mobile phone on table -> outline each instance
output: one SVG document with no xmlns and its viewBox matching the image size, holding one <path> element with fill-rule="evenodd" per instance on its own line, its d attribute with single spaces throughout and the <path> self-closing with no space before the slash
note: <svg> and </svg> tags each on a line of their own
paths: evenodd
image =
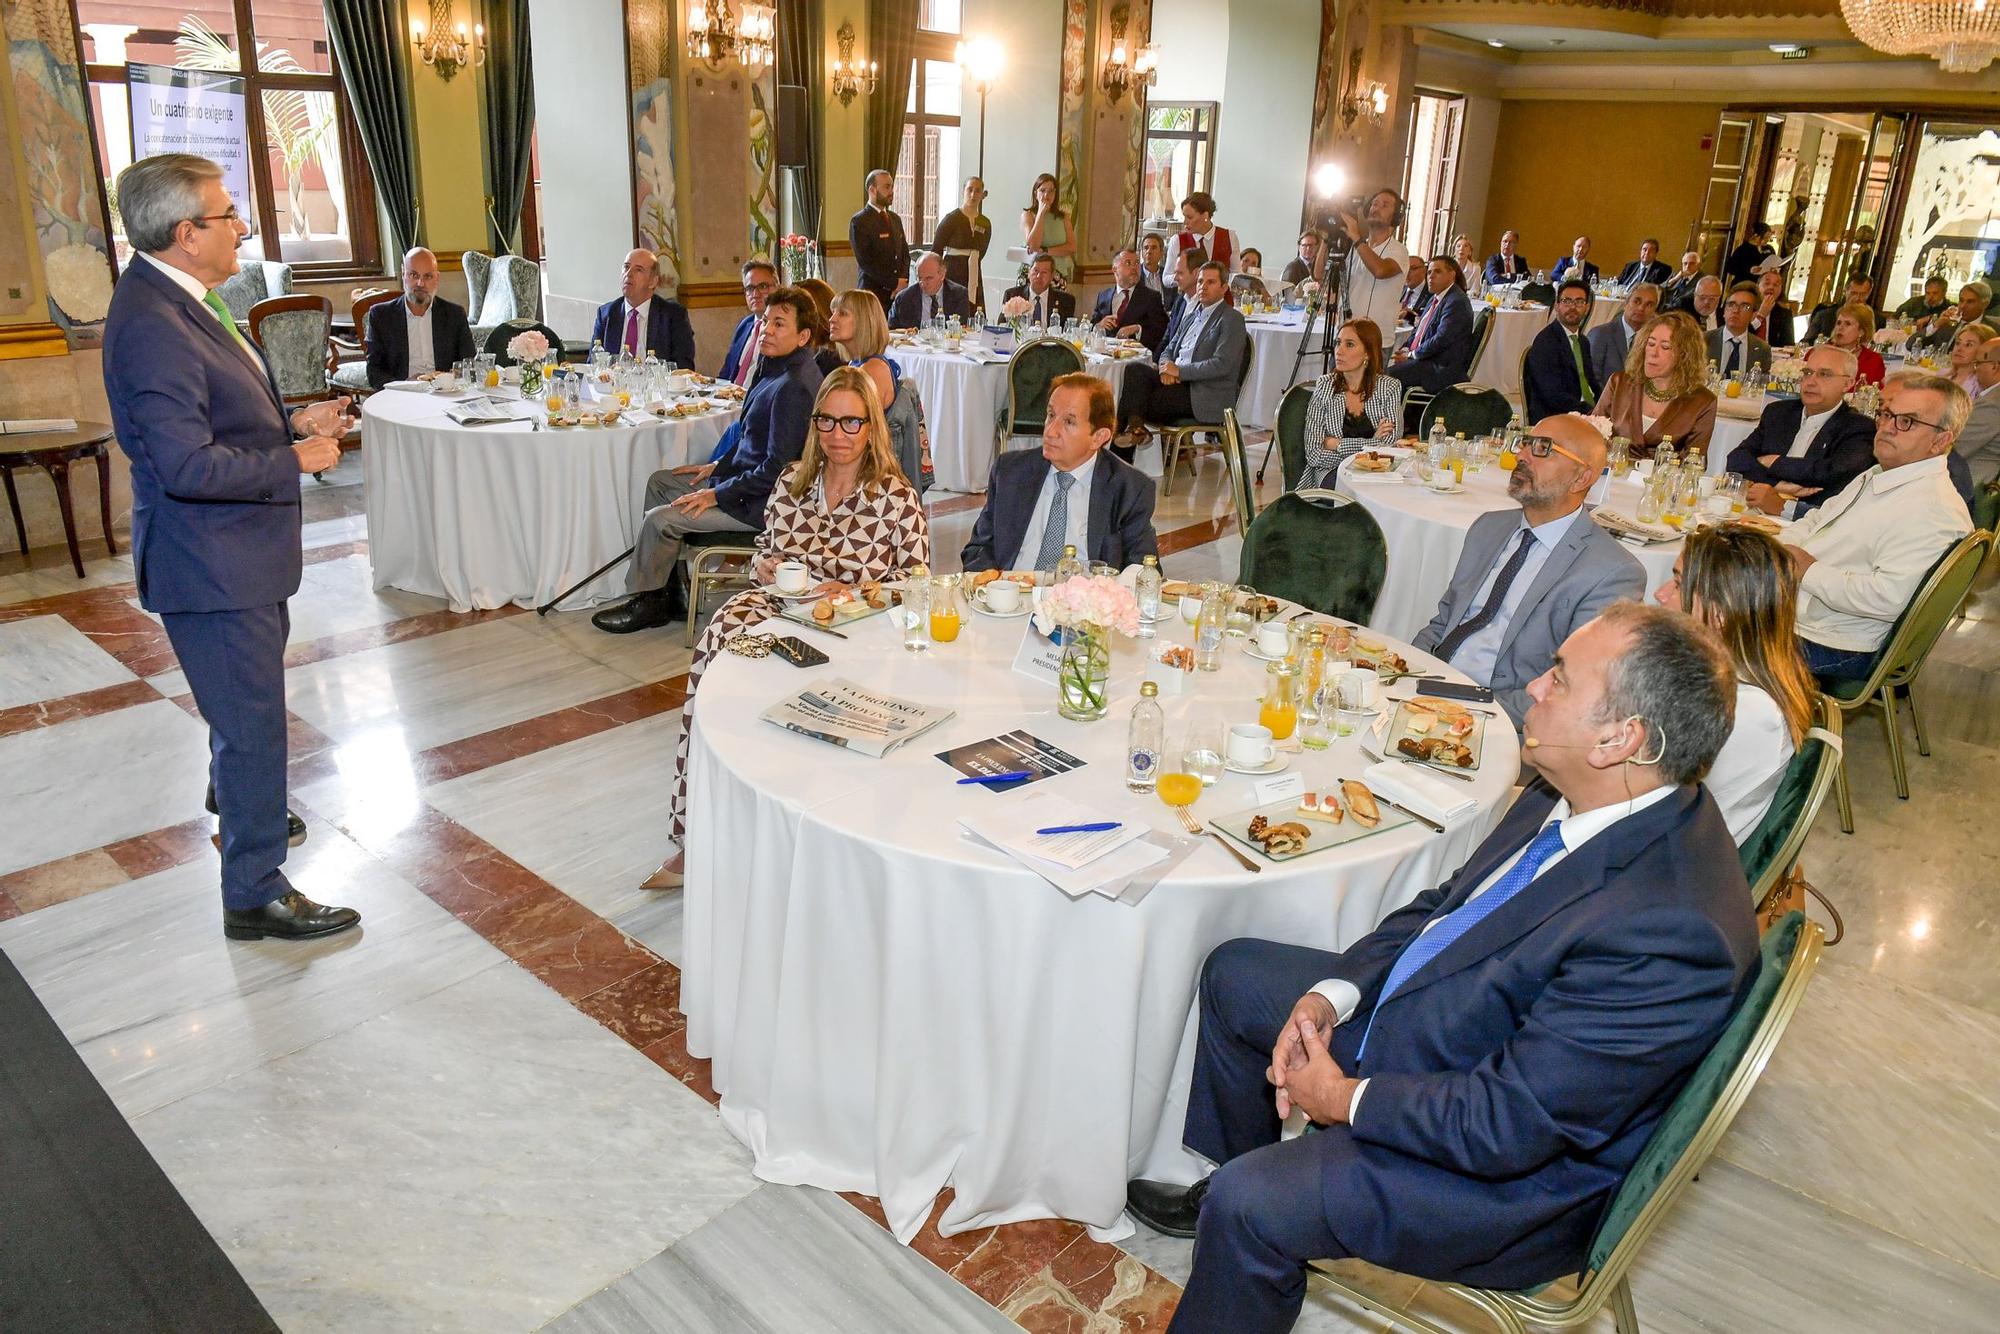
<svg viewBox="0 0 2000 1334">
<path fill-rule="evenodd" d="M 1494 702 L 1495 696 L 1490 688 L 1468 683 L 1458 683 L 1435 677 L 1425 677 L 1415 681 L 1416 693 L 1441 698 L 1488 704 Z"/>
<path fill-rule="evenodd" d="M 824 652 L 794 636 L 786 636 L 775 639 L 771 652 L 798 667 L 807 668 L 824 664 L 831 660 Z"/>
</svg>

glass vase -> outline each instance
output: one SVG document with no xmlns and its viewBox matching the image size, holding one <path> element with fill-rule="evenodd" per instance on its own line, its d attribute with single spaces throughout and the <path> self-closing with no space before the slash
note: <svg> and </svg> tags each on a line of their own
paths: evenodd
<svg viewBox="0 0 2000 1334">
<path fill-rule="evenodd" d="M 544 383 L 544 373 L 542 363 L 535 361 L 523 361 L 521 365 L 521 391 L 524 398 L 531 399 L 540 396 Z"/>
<path fill-rule="evenodd" d="M 1061 717 L 1079 721 L 1092 721 L 1104 718 L 1108 707 L 1109 641 L 1104 630 L 1091 624 L 1063 627 L 1062 652 L 1058 672 L 1058 707 Z"/>
</svg>

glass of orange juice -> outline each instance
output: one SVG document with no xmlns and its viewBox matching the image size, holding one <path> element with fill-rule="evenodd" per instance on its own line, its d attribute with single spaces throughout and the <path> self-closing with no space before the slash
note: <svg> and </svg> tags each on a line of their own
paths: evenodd
<svg viewBox="0 0 2000 1334">
<path fill-rule="evenodd" d="M 932 641 L 942 643 L 953 642 L 958 636 L 961 626 L 961 612 L 958 604 L 956 577 L 941 576 L 933 579 L 929 604 L 929 628 Z"/>
<path fill-rule="evenodd" d="M 1158 777 L 1155 790 L 1162 801 L 1172 807 L 1184 807 L 1193 803 L 1202 792 L 1202 782 L 1196 773 L 1185 771 L 1185 765 L 1177 765 L 1178 771 L 1161 773 Z"/>
<path fill-rule="evenodd" d="M 1258 720 L 1261 725 L 1269 729 L 1274 740 L 1281 741 L 1291 738 L 1297 723 L 1297 708 L 1294 671 L 1287 663 L 1272 663 L 1267 669 L 1267 687 L 1261 703 Z"/>
</svg>

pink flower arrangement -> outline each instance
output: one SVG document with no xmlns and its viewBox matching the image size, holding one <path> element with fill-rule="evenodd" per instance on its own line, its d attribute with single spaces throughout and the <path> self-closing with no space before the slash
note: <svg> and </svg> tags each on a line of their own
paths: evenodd
<svg viewBox="0 0 2000 1334">
<path fill-rule="evenodd" d="M 1075 576 L 1044 592 L 1035 613 L 1036 626 L 1045 635 L 1058 626 L 1086 626 L 1096 631 L 1113 630 L 1128 637 L 1136 635 L 1139 628 L 1139 610 L 1134 592 L 1114 578 L 1106 576 Z"/>
<path fill-rule="evenodd" d="M 528 329 L 514 336 L 507 344 L 507 352 L 510 358 L 518 363 L 539 363 L 550 355 L 550 345 L 545 335 L 538 330 Z"/>
<path fill-rule="evenodd" d="M 1010 319 L 1019 319 L 1025 317 L 1033 308 L 1033 304 L 1024 297 L 1015 296 L 1006 300 L 1001 308 L 1004 315 Z"/>
</svg>

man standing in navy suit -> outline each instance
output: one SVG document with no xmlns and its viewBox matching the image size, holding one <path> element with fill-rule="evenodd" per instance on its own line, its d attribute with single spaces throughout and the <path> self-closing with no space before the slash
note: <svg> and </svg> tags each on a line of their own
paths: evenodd
<svg viewBox="0 0 2000 1334">
<path fill-rule="evenodd" d="M 591 337 L 593 345 L 600 345 L 615 357 L 628 352 L 641 362 L 650 354 L 679 368 L 694 369 L 696 343 L 688 313 L 680 303 L 657 296 L 661 275 L 657 255 L 649 249 L 637 248 L 629 252 L 622 265 L 622 297 L 606 303 L 597 310 Z"/>
<path fill-rule="evenodd" d="M 134 162 L 117 179 L 120 211 L 135 254 L 113 293 L 102 350 L 106 387 L 118 439 L 132 466 L 134 567 L 141 605 L 160 616 L 210 733 L 211 778 L 220 824 L 225 935 L 233 939 L 302 938 L 344 930 L 360 921 L 355 910 L 317 904 L 293 889 L 281 870 L 290 836 L 286 803 L 287 721 L 283 672 L 289 597 L 298 589 L 301 571 L 300 475 L 333 467 L 349 423 L 346 397 L 288 413 L 261 355 L 237 329 L 215 289 L 238 270 L 237 249 L 249 232 L 222 183 L 221 167 L 195 155 L 171 153 Z"/>
<path fill-rule="evenodd" d="M 1714 635 L 1683 614 L 1628 601 L 1611 608 L 1570 635 L 1551 669 L 1535 682 L 1524 730 L 1541 774 L 1458 872 L 1341 953 L 1257 940 L 1229 941 L 1208 957 L 1200 984 L 1200 1027 L 1184 1142 L 1220 1167 L 1193 1188 L 1133 1181 L 1129 1207 L 1156 1230 L 1196 1237 L 1193 1267 L 1172 1330 L 1288 1331 L 1304 1301 L 1306 1261 L 1352 1257 L 1426 1279 L 1525 1289 L 1580 1270 L 1601 1215 L 1682 1086 L 1724 1028 L 1751 977 L 1758 947 L 1747 884 L 1723 817 L 1700 783 L 1734 724 L 1735 675 Z M 1320 1131 L 1281 1141 L 1280 1123 L 1298 1108 Z"/>
</svg>

